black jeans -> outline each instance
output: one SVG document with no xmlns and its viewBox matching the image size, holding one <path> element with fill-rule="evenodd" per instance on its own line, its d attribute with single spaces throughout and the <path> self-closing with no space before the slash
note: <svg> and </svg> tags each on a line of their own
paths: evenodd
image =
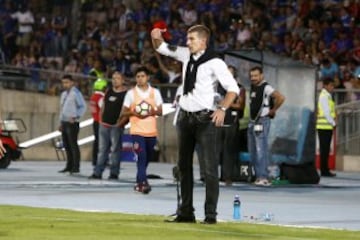
<svg viewBox="0 0 360 240">
<path fill-rule="evenodd" d="M 238 161 L 239 144 L 238 133 L 238 128 L 239 128 L 238 124 L 234 123 L 229 126 L 217 128 L 219 135 L 218 139 L 219 141 L 218 145 L 220 146 L 219 156 L 219 160 L 221 167 L 221 180 L 228 180 L 235 181 L 238 176 L 237 172 L 241 171 L 235 167 L 239 166 L 236 161 Z"/>
<path fill-rule="evenodd" d="M 205 204 L 205 216 L 209 218 L 216 218 L 217 212 L 216 212 L 219 193 L 218 160 L 217 155 L 218 151 L 216 143 L 216 128 L 210 117 L 212 112 L 203 111 L 195 113 L 189 113 L 181 110 L 177 119 L 179 149 L 178 162 L 180 173 L 181 195 L 181 205 L 178 213 L 182 216 L 194 216 L 193 199 L 193 184 L 194 180 L 193 171 L 193 156 L 196 143 L 198 143 L 202 151 L 205 176 L 205 185 L 206 189 Z"/>
<path fill-rule="evenodd" d="M 333 133 L 333 130 L 324 130 L 318 129 L 319 144 L 320 156 L 320 167 L 321 173 L 327 173 L 329 172 L 328 161 L 331 145 L 331 141 Z"/>
<path fill-rule="evenodd" d="M 70 171 L 79 171 L 80 165 L 80 152 L 79 147 L 77 142 L 78 138 L 79 128 L 79 123 L 77 122 L 72 123 L 68 122 L 63 122 L 61 123 L 62 127 L 62 138 L 67 158 L 66 169 Z"/>
</svg>

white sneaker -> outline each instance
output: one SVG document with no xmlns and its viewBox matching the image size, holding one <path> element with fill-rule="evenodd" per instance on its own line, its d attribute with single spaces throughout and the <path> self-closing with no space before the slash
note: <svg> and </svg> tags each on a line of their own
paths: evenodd
<svg viewBox="0 0 360 240">
<path fill-rule="evenodd" d="M 271 181 L 270 183 L 267 179 L 257 179 L 254 184 L 258 186 L 269 186 L 271 185 Z"/>
</svg>

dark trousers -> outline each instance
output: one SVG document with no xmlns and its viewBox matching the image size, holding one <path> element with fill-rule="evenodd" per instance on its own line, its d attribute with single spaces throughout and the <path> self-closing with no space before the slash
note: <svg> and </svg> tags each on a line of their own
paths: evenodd
<svg viewBox="0 0 360 240">
<path fill-rule="evenodd" d="M 134 146 L 138 146 L 139 147 L 133 149 L 136 153 L 138 158 L 137 161 L 137 174 L 136 179 L 137 183 L 142 183 L 147 182 L 147 169 L 148 165 L 154 154 L 154 147 L 157 141 L 157 137 L 145 137 L 137 135 L 132 135 Z"/>
<path fill-rule="evenodd" d="M 179 211 L 178 211 L 181 216 L 194 216 L 193 199 L 193 185 L 194 181 L 193 170 L 193 156 L 196 143 L 198 144 L 202 151 L 205 177 L 205 190 L 206 194 L 205 199 L 205 216 L 209 218 L 216 218 L 217 212 L 216 212 L 219 193 L 218 160 L 217 156 L 218 148 L 216 138 L 216 128 L 210 117 L 211 113 L 206 112 L 190 113 L 180 110 L 177 122 L 179 150 L 178 161 L 178 165 L 180 173 L 181 195 L 181 205 Z"/>
<path fill-rule="evenodd" d="M 80 152 L 79 147 L 77 142 L 78 138 L 79 128 L 79 123 L 77 122 L 72 123 L 68 122 L 62 122 L 62 138 L 64 146 L 66 152 L 67 160 L 66 166 L 65 168 L 71 171 L 79 171 L 80 165 Z"/>
<path fill-rule="evenodd" d="M 330 151 L 332 135 L 333 135 L 333 130 L 326 130 L 318 129 L 319 144 L 320 152 L 320 167 L 321 173 L 325 173 L 329 172 L 328 160 Z"/>
<path fill-rule="evenodd" d="M 238 136 L 238 124 L 235 123 L 231 125 L 226 127 L 217 128 L 219 135 L 218 139 L 220 148 L 219 155 L 219 160 L 221 167 L 221 180 L 229 180 L 234 181 L 238 177 L 233 175 L 236 173 L 236 162 L 238 159 L 238 148 L 239 150 L 238 143 L 239 143 Z"/>
<path fill-rule="evenodd" d="M 98 151 L 99 147 L 99 122 L 94 121 L 93 124 L 93 131 L 95 139 L 94 138 L 92 153 L 92 165 L 95 166 L 96 166 L 97 160 Z"/>
</svg>

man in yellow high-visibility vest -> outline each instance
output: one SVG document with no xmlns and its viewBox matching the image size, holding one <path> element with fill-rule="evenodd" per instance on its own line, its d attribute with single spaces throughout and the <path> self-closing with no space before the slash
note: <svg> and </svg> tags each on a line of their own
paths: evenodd
<svg viewBox="0 0 360 240">
<path fill-rule="evenodd" d="M 336 126 L 336 120 L 335 103 L 331 94 L 334 88 L 334 80 L 330 78 L 323 78 L 323 88 L 320 93 L 318 102 L 317 121 L 316 128 L 318 133 L 320 148 L 320 164 L 321 176 L 330 177 L 334 177 L 337 175 L 329 170 L 328 164 L 328 160 L 330 151 L 331 141 L 333 133 L 333 130 Z"/>
</svg>

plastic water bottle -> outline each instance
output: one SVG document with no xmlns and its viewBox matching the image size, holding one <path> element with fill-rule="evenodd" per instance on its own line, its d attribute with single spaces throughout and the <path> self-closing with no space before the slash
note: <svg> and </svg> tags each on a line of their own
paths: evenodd
<svg viewBox="0 0 360 240">
<path fill-rule="evenodd" d="M 236 220 L 240 220 L 241 218 L 240 210 L 241 208 L 241 204 L 240 200 L 239 195 L 235 195 L 234 201 L 233 204 L 233 219 Z"/>
</svg>

